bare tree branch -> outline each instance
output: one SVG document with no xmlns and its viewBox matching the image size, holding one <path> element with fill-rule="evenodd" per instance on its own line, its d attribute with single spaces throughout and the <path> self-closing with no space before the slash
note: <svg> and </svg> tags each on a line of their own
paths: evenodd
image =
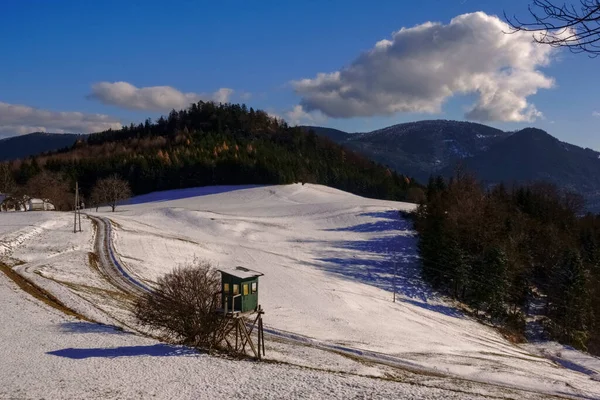
<svg viewBox="0 0 600 400">
<path fill-rule="evenodd" d="M 227 323 L 215 313 L 216 308 L 220 306 L 221 298 L 221 281 L 218 272 L 212 268 L 209 263 L 195 259 L 193 262 L 183 267 L 179 267 L 158 279 L 157 286 L 153 291 L 146 293 L 136 300 L 134 312 L 138 322 L 161 333 L 164 338 L 171 341 L 200 348 L 211 349 L 218 345 L 216 338 L 223 337 Z"/>
<path fill-rule="evenodd" d="M 131 197 L 131 190 L 128 182 L 121 179 L 116 175 L 114 175 L 108 178 L 98 180 L 92 190 L 91 198 L 92 204 L 97 207 L 104 204 L 109 205 L 114 213 L 117 205 L 122 201 Z"/>
<path fill-rule="evenodd" d="M 512 29 L 511 33 L 522 31 L 531 32 L 535 42 L 559 48 L 564 47 L 575 53 L 586 53 L 593 57 L 600 55 L 600 0 L 579 0 L 578 4 L 569 4 L 556 5 L 550 0 L 533 0 L 528 8 L 533 20 L 528 22 L 521 21 L 516 16 L 510 17 L 503 15 Z"/>
</svg>

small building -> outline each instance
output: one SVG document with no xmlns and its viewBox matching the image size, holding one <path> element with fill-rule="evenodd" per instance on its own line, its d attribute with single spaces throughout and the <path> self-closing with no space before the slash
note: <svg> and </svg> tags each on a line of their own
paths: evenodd
<svg viewBox="0 0 600 400">
<path fill-rule="evenodd" d="M 54 205 L 47 200 L 32 198 L 27 203 L 27 211 L 51 211 L 55 210 L 55 209 Z"/>
<path fill-rule="evenodd" d="M 244 267 L 239 266 L 235 268 L 219 270 L 221 277 L 222 292 L 221 301 L 222 308 L 225 312 L 229 312 L 233 311 L 242 313 L 255 311 L 258 307 L 258 278 L 264 274 Z"/>
</svg>

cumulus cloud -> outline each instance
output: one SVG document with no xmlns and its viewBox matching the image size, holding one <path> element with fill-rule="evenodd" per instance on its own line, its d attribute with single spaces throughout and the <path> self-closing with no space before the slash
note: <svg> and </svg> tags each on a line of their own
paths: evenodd
<svg viewBox="0 0 600 400">
<path fill-rule="evenodd" d="M 229 100 L 231 95 L 233 94 L 234 90 L 229 88 L 221 88 L 212 94 L 211 100 L 215 101 L 217 103 L 227 103 Z"/>
<path fill-rule="evenodd" d="M 591 114 L 595 117 L 600 117 L 600 113 L 599 111 L 595 111 Z"/>
<path fill-rule="evenodd" d="M 289 111 L 285 112 L 285 118 L 287 122 L 291 125 L 311 125 L 317 123 L 322 122 L 326 119 L 324 115 L 319 111 L 315 111 L 309 112 L 305 111 L 302 105 L 296 105 Z"/>
<path fill-rule="evenodd" d="M 78 112 L 57 112 L 40 109 L 22 105 L 16 105 L 0 102 L 0 135 L 5 136 L 35 132 L 72 133 L 88 133 L 102 131 L 109 129 L 118 129 L 122 126 L 119 121 L 106 115 L 100 114 L 89 114 Z"/>
<path fill-rule="evenodd" d="M 92 85 L 92 93 L 88 96 L 105 104 L 136 110 L 167 111 L 173 109 L 181 109 L 186 108 L 191 104 L 201 100 L 227 103 L 234 90 L 227 88 L 222 88 L 211 94 L 184 93 L 170 86 L 161 86 L 145 87 L 139 88 L 127 82 L 102 82 Z"/>
<path fill-rule="evenodd" d="M 532 121 L 542 115 L 533 104 L 528 103 L 527 98 L 539 90 L 553 87 L 555 81 L 541 72 L 539 68 L 550 64 L 554 48 L 533 44 L 531 35 L 525 32 L 506 34 L 511 28 L 497 17 L 478 12 L 458 16 L 446 24 L 428 22 L 411 28 L 403 28 L 393 34 L 391 38 L 377 42 L 373 48 L 360 55 L 347 67 L 331 73 L 320 73 L 315 78 L 291 82 L 296 91 L 301 97 L 301 104 L 305 113 L 318 110 L 331 117 L 342 118 L 361 116 L 390 115 L 399 112 L 415 112 L 438 113 L 447 99 L 455 95 L 473 93 L 478 95 L 476 101 L 465 114 L 467 119 L 482 121 Z"/>
</svg>

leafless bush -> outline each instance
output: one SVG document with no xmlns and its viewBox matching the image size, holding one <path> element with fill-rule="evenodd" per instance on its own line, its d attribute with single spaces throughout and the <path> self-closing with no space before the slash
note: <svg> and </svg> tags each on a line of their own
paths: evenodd
<svg viewBox="0 0 600 400">
<path fill-rule="evenodd" d="M 179 267 L 159 279 L 156 290 L 146 293 L 136 302 L 135 315 L 138 321 L 143 325 L 160 331 L 168 340 L 178 343 L 199 348 L 213 349 L 220 339 L 225 328 L 223 319 L 218 316 L 214 309 L 220 305 L 220 278 L 217 272 L 206 262 L 196 260 L 192 263 L 183 267 Z"/>
<path fill-rule="evenodd" d="M 115 174 L 105 179 L 98 180 L 92 190 L 91 199 L 92 203 L 97 207 L 102 204 L 110 205 L 113 213 L 115 210 L 117 205 L 122 201 L 130 198 L 132 193 L 128 182 L 119 178 L 119 176 Z"/>
</svg>

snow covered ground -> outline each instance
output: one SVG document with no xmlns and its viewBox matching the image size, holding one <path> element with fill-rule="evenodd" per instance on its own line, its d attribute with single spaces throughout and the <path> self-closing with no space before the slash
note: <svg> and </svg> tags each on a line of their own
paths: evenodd
<svg viewBox="0 0 600 400">
<path fill-rule="evenodd" d="M 130 275 L 148 284 L 175 267 L 201 257 L 222 268 L 240 265 L 263 272 L 260 283 L 260 302 L 266 311 L 265 326 L 281 334 L 299 337 L 308 344 L 323 344 L 326 349 L 338 348 L 372 355 L 373 361 L 355 360 L 319 348 L 274 341 L 268 344 L 267 358 L 312 368 L 339 371 L 333 374 L 279 365 L 251 366 L 259 374 L 275 374 L 270 368 L 283 369 L 291 374 L 315 374 L 333 385 L 354 385 L 354 391 L 333 390 L 359 397 L 411 397 L 406 388 L 384 389 L 400 384 L 362 376 L 387 377 L 450 389 L 494 396 L 520 398 L 537 395 L 503 389 L 484 384 L 467 383 L 462 379 L 549 394 L 600 399 L 600 383 L 593 379 L 600 370 L 600 360 L 578 352 L 511 344 L 495 331 L 461 314 L 452 304 L 432 292 L 420 278 L 416 261 L 416 239 L 409 223 L 401 218 L 397 211 L 413 209 L 414 205 L 367 199 L 322 186 L 297 184 L 284 186 L 199 188 L 140 196 L 114 214 L 102 209 L 99 214 L 112 219 L 114 247 Z M 65 305 L 97 321 L 136 329 L 127 310 L 130 299 L 115 291 L 93 264 L 93 226 L 85 219 L 83 233 L 72 234 L 72 215 L 56 213 L 0 214 L 0 259 L 17 266 L 19 272 L 58 297 Z M 135 360 L 151 369 L 156 358 L 172 364 L 169 368 L 205 373 L 202 368 L 229 368 L 234 376 L 248 365 L 201 355 L 191 355 L 183 348 L 184 357 L 161 357 L 144 353 L 115 358 L 133 364 L 120 366 L 136 373 Z M 102 349 L 132 346 L 163 346 L 135 335 L 113 334 L 88 328 L 82 333 L 64 332 L 58 327 L 40 341 L 44 343 L 66 340 L 62 348 L 83 346 L 83 338 L 102 341 Z M 386 360 L 397 361 L 413 370 L 427 371 L 429 378 L 389 366 Z M 162 385 L 152 383 L 140 390 L 147 394 L 156 389 L 159 397 L 169 397 Z M 192 384 L 181 389 L 184 397 L 200 393 Z M 48 363 L 65 362 L 65 352 L 50 356 Z M 330 392 L 298 392 L 298 397 Z M 393 286 L 397 288 L 398 302 L 392 302 Z M 451 379 L 432 378 L 438 374 L 455 377 Z M 438 394 L 423 391 L 416 398 Z M 107 350 L 110 359 L 120 351 Z M 347 383 L 346 379 L 359 379 L 361 383 Z M 280 392 L 272 397 L 286 397 Z"/>
<path fill-rule="evenodd" d="M 196 353 L 190 349 L 162 344 L 155 341 L 100 325 L 68 318 L 59 312 L 27 297 L 4 276 L 0 274 L 0 338 L 0 398 L 21 399 L 45 398 L 50 399 L 226 399 L 330 398 L 335 399 L 359 398 L 448 399 L 481 399 L 485 397 L 456 389 L 450 390 L 339 373 L 329 373 L 287 365 L 233 361 Z"/>
</svg>

